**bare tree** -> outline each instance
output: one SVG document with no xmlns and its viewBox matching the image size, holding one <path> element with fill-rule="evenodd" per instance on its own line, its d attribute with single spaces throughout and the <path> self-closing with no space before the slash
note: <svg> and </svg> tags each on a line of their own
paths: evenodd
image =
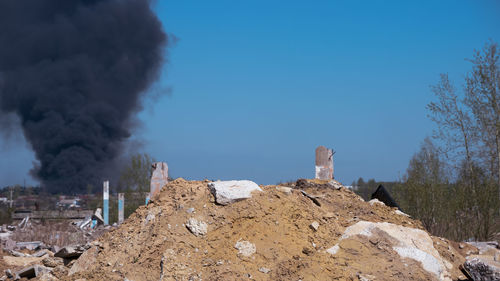
<svg viewBox="0 0 500 281">
<path fill-rule="evenodd" d="M 489 167 L 489 171 L 492 177 L 496 179 L 499 199 L 500 197 L 500 98 L 500 79 L 498 45 L 489 41 L 481 51 L 476 51 L 470 62 L 472 62 L 472 71 L 468 73 L 466 78 L 465 95 L 465 101 L 468 107 L 472 110 L 477 126 L 477 130 L 482 142 L 482 155 Z"/>
</svg>

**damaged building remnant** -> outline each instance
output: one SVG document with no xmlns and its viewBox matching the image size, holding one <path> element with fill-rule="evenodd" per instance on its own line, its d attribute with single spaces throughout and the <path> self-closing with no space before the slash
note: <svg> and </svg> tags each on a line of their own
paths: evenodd
<svg viewBox="0 0 500 281">
<path fill-rule="evenodd" d="M 118 224 L 119 224 L 123 223 L 124 219 L 124 193 L 118 193 Z"/>
<path fill-rule="evenodd" d="M 109 181 L 104 181 L 103 186 L 103 215 L 104 225 L 108 225 L 109 223 Z"/>
<path fill-rule="evenodd" d="M 168 167 L 167 163 L 163 162 L 156 162 L 152 164 L 152 172 L 150 190 L 150 198 L 154 199 L 155 195 L 159 193 L 162 187 L 168 183 Z"/>
<path fill-rule="evenodd" d="M 322 180 L 329 180 L 334 179 L 334 168 L 333 159 L 334 151 L 323 146 L 319 146 L 316 150 L 315 171 L 315 178 Z"/>
</svg>

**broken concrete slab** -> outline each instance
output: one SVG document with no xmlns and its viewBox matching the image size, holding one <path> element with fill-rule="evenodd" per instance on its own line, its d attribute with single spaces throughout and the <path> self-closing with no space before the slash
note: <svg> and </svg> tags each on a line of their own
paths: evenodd
<svg viewBox="0 0 500 281">
<path fill-rule="evenodd" d="M 479 255 L 474 255 L 466 258 L 466 262 L 464 263 L 464 267 L 475 281 L 487 281 L 500 280 L 500 262 L 495 262 L 491 256 Z"/>
<path fill-rule="evenodd" d="M 100 250 L 97 246 L 94 246 L 84 252 L 75 262 L 69 271 L 68 275 L 72 275 L 79 272 L 87 270 L 91 265 L 95 263 L 96 259 L 97 256 Z"/>
<path fill-rule="evenodd" d="M 56 253 L 53 255 L 56 257 L 64 258 L 67 259 L 76 258 L 80 256 L 83 252 L 84 251 L 83 247 L 79 246 L 66 246 L 61 249 Z"/>
<path fill-rule="evenodd" d="M 41 276 L 42 274 L 50 271 L 50 269 L 40 265 L 34 265 L 22 269 L 16 272 L 16 276 L 18 276 L 21 278 L 25 278 L 29 279 Z"/>
<path fill-rule="evenodd" d="M 206 234 L 208 230 L 208 226 L 205 222 L 197 220 L 193 218 L 190 218 L 186 224 L 186 226 L 190 232 L 194 234 L 196 236 L 202 236 Z"/>
<path fill-rule="evenodd" d="M 214 196 L 217 203 L 221 205 L 226 205 L 242 200 L 250 198 L 253 191 L 262 191 L 262 189 L 254 182 L 247 180 L 234 180 L 230 181 L 220 181 L 208 183 L 208 186 L 211 192 Z"/>
</svg>

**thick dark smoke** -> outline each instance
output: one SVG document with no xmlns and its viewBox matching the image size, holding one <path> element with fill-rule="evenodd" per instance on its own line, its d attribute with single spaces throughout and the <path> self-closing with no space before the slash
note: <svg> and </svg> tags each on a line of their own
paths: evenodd
<svg viewBox="0 0 500 281">
<path fill-rule="evenodd" d="M 0 114 L 18 114 L 25 137 L 32 147 L 39 162 L 31 173 L 51 192 L 83 192 L 89 183 L 95 184 L 106 176 L 103 171 L 120 155 L 124 143 L 131 134 L 131 119 L 140 108 L 144 92 L 157 76 L 164 57 L 167 38 L 157 17 L 152 11 L 148 0 L 0 0 Z"/>
</svg>

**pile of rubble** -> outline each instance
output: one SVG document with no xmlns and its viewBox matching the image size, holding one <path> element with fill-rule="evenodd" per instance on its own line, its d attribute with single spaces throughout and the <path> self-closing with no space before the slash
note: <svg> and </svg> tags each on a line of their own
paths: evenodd
<svg viewBox="0 0 500 281">
<path fill-rule="evenodd" d="M 178 179 L 171 182 L 145 206 L 140 207 L 123 224 L 83 247 L 62 249 L 30 264 L 40 280 L 278 280 L 467 280 L 470 276 L 482 280 L 490 280 L 492 264 L 477 266 L 475 260 L 498 252 L 497 245 L 487 244 L 488 249 L 466 243 L 459 243 L 429 235 L 419 222 L 398 210 L 377 201 L 366 202 L 336 181 L 300 180 L 295 184 L 287 186 L 260 186 L 250 181 L 209 182 Z M 3 279 L 21 277 L 22 272 L 16 271 Z"/>
</svg>

